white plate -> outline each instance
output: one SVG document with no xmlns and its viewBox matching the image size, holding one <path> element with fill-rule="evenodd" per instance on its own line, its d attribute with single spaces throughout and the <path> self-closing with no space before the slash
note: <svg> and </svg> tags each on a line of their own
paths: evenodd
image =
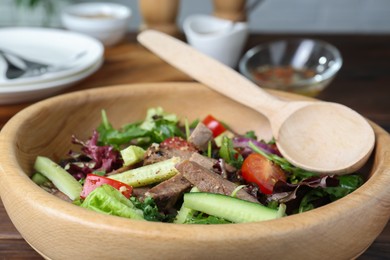
<svg viewBox="0 0 390 260">
<path fill-rule="evenodd" d="M 0 56 L 0 87 L 7 86 L 16 86 L 30 84 L 40 82 L 46 82 L 76 74 L 90 67 L 98 62 L 103 57 L 104 51 L 103 45 L 97 40 L 91 37 L 78 33 L 57 29 L 12 27 L 14 28 L 4 28 L 0 29 L 0 49 L 7 50 L 33 61 L 46 63 L 52 65 L 70 65 L 69 69 L 57 72 L 49 73 L 35 77 L 22 78 L 10 80 L 5 77 L 5 71 L 6 67 L 4 59 Z M 74 59 L 79 53 L 84 53 L 81 57 L 76 60 Z"/>
<path fill-rule="evenodd" d="M 30 101 L 34 101 L 48 97 L 60 92 L 60 91 L 73 85 L 94 73 L 100 68 L 103 62 L 103 59 L 99 59 L 96 63 L 82 71 L 73 75 L 68 77 L 64 77 L 57 80 L 39 83 L 32 84 L 28 84 L 20 86 L 0 87 L 0 104 L 6 104 L 21 103 Z"/>
</svg>

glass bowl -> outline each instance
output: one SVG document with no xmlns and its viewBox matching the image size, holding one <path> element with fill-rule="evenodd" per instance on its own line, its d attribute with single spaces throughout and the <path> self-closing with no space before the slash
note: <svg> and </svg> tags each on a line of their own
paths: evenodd
<svg viewBox="0 0 390 260">
<path fill-rule="evenodd" d="M 261 44 L 254 47 L 246 52 L 239 62 L 239 69 L 242 74 L 257 84 L 262 87 L 297 93 L 308 96 L 317 96 L 333 79 L 342 66 L 342 58 L 340 53 L 337 48 L 327 42 L 311 39 L 291 39 L 289 40 L 282 40 Z"/>
</svg>

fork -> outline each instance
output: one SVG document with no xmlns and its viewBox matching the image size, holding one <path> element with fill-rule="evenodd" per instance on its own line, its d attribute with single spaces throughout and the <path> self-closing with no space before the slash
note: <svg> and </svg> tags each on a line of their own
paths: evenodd
<svg viewBox="0 0 390 260">
<path fill-rule="evenodd" d="M 53 65 L 42 63 L 37 62 L 29 60 L 11 52 L 2 50 L 0 48 L 0 54 L 3 58 L 7 64 L 7 68 L 6 75 L 7 79 L 16 79 L 21 78 L 39 76 L 51 72 L 56 72 L 68 69 L 72 67 L 69 63 L 74 62 L 86 54 L 86 51 L 83 51 L 77 54 L 68 61 L 63 63 L 59 65 Z"/>
</svg>

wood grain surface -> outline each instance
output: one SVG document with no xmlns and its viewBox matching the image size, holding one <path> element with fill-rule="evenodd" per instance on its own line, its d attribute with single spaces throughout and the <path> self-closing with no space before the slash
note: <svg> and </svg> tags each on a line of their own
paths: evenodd
<svg viewBox="0 0 390 260">
<path fill-rule="evenodd" d="M 380 125 L 388 131 L 390 130 L 390 35 L 385 36 L 381 35 L 290 35 L 285 34 L 271 35 L 258 34 L 250 37 L 247 45 L 247 49 L 259 43 L 267 41 L 285 38 L 300 37 L 318 38 L 329 42 L 338 47 L 343 56 L 344 64 L 336 78 L 327 89 L 322 92 L 318 98 L 328 101 L 337 102 L 348 106 Z M 104 66 L 95 74 L 67 91 L 75 91 L 83 89 L 128 83 L 147 82 L 192 81 L 190 78 L 162 61 L 135 42 L 135 34 L 129 34 L 122 44 L 106 50 Z M 23 239 L 14 227 L 7 215 L 1 202 L 0 205 L 0 259 L 42 259 Z M 390 259 L 390 224 L 388 224 L 382 233 L 359 259 Z M 16 113 L 31 103 L 0 106 L 0 125 L 2 126 Z"/>
</svg>

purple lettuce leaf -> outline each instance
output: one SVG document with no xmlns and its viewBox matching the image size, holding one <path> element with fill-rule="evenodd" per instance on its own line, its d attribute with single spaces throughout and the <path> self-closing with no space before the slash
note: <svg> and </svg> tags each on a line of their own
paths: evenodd
<svg viewBox="0 0 390 260">
<path fill-rule="evenodd" d="M 111 146 L 98 146 L 99 133 L 95 130 L 93 133 L 91 138 L 85 142 L 80 140 L 74 136 L 72 136 L 72 143 L 82 146 L 81 153 L 76 153 L 72 151 L 69 152 L 70 158 L 66 159 L 60 163 L 64 165 L 65 169 L 73 175 L 77 180 L 85 178 L 88 173 L 97 172 L 101 172 L 108 173 L 114 170 L 119 168 L 123 165 L 123 161 L 118 150 Z"/>
<path fill-rule="evenodd" d="M 257 140 L 245 137 L 234 137 L 233 140 L 233 145 L 235 148 L 239 148 L 243 149 L 244 152 L 248 153 L 252 153 L 253 151 L 249 146 L 249 142 L 251 142 L 260 149 L 267 153 L 274 154 L 279 155 L 277 156 L 282 156 L 279 151 L 272 146 L 268 144 L 263 141 L 257 141 Z"/>
</svg>

